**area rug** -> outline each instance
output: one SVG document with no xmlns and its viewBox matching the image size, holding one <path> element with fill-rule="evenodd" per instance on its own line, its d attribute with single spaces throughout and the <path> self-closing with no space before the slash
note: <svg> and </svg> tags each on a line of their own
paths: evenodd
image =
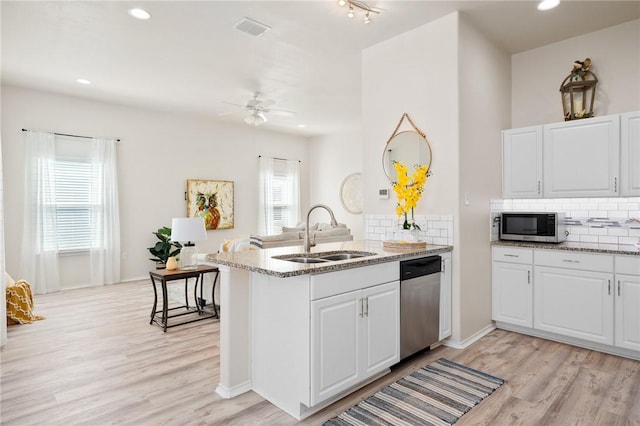
<svg viewBox="0 0 640 426">
<path fill-rule="evenodd" d="M 326 421 L 323 425 L 452 425 L 463 415 L 502 385 L 504 380 L 446 359 L 442 358 L 416 371 L 388 386 L 337 416 Z"/>
</svg>

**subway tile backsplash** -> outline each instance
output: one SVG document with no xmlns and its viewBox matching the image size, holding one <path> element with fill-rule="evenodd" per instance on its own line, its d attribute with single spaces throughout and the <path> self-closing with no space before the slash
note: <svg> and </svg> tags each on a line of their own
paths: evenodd
<svg viewBox="0 0 640 426">
<path fill-rule="evenodd" d="M 582 198 L 560 199 L 503 199 L 491 201 L 492 218 L 502 211 L 562 212 L 566 215 L 567 230 L 569 234 L 566 241 L 608 244 L 640 244 L 640 197 L 629 197 L 627 198 Z M 491 240 L 497 240 L 499 230 L 493 219 L 490 225 L 491 232 L 490 236 Z"/>
<path fill-rule="evenodd" d="M 453 215 L 415 215 L 415 222 L 421 227 L 420 236 L 420 240 L 424 240 L 428 244 L 453 245 Z M 397 229 L 399 225 L 398 217 L 395 215 L 388 215 L 372 214 L 370 215 L 365 215 L 365 238 L 375 240 L 385 240 L 387 234 Z"/>
</svg>

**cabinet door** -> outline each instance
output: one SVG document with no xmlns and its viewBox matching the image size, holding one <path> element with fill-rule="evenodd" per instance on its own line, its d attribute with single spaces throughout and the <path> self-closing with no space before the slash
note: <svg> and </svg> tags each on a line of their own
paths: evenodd
<svg viewBox="0 0 640 426">
<path fill-rule="evenodd" d="M 311 402 L 312 406 L 344 390 L 357 383 L 360 377 L 361 342 L 362 302 L 360 290 L 326 298 L 311 302 Z"/>
<path fill-rule="evenodd" d="M 559 334 L 609 345 L 613 345 L 613 295 L 614 289 L 613 275 L 606 273 L 539 266 L 536 266 L 534 276 L 534 328 Z"/>
<path fill-rule="evenodd" d="M 581 197 L 614 196 L 618 195 L 619 157 L 620 142 L 619 138 L 620 122 L 619 115 L 610 116 L 544 125 L 544 174 L 544 197 Z"/>
<path fill-rule="evenodd" d="M 441 253 L 442 260 L 441 275 L 440 298 L 440 321 L 439 340 L 442 340 L 452 335 L 452 298 L 451 253 Z"/>
<path fill-rule="evenodd" d="M 398 362 L 400 358 L 400 343 L 399 282 L 395 281 L 391 283 L 380 285 L 362 290 L 362 296 L 364 303 L 363 309 L 362 334 L 362 379 L 368 377 Z"/>
<path fill-rule="evenodd" d="M 640 351 L 640 276 L 624 275 L 616 274 L 615 320 L 615 345 L 619 347 L 633 350 Z"/>
<path fill-rule="evenodd" d="M 525 264 L 498 262 L 494 261 L 492 265 L 492 319 L 496 321 L 527 327 L 533 327 L 533 317 L 532 313 L 533 307 L 532 266 Z"/>
<path fill-rule="evenodd" d="M 526 128 L 506 130 L 502 132 L 503 190 L 503 198 L 537 198 L 542 196 L 542 188 L 543 162 L 542 126 L 535 126 Z"/>
<path fill-rule="evenodd" d="M 626 196 L 636 196 L 640 195 L 640 112 L 626 113 L 621 115 L 621 168 L 620 173 L 621 195 Z"/>
</svg>

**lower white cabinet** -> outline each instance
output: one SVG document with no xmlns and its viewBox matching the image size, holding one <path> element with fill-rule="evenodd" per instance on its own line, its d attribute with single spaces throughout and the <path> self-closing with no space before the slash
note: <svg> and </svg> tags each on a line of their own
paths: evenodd
<svg viewBox="0 0 640 426">
<path fill-rule="evenodd" d="M 399 282 L 398 281 L 317 300 L 311 303 L 311 406 L 336 395 L 369 377 L 387 368 L 399 360 Z"/>
<path fill-rule="evenodd" d="M 442 256 L 440 294 L 440 321 L 439 340 L 443 340 L 452 335 L 452 277 L 451 272 L 452 268 L 451 259 L 452 261 L 451 253 L 443 253 L 439 256 Z"/>
<path fill-rule="evenodd" d="M 532 249 L 494 247 L 492 251 L 494 260 L 492 266 L 492 320 L 527 327 L 533 327 L 532 299 L 533 295 L 532 278 Z"/>
<path fill-rule="evenodd" d="M 608 273 L 577 270 L 540 266 L 536 266 L 535 270 L 534 305 L 534 328 L 559 334 L 609 345 L 613 345 L 613 302 L 612 287 L 613 275 Z"/>
<path fill-rule="evenodd" d="M 640 258 L 628 256 L 616 256 L 615 263 L 616 268 L 615 283 L 615 345 L 622 348 L 640 351 Z"/>
<path fill-rule="evenodd" d="M 532 334 L 545 337 L 545 333 L 556 339 L 566 335 L 568 343 L 578 344 L 583 341 L 583 345 L 622 355 L 640 359 L 640 257 L 632 255 L 615 255 L 562 250 L 550 250 L 517 248 L 506 246 L 493 246 L 492 251 L 492 317 L 501 327 L 522 332 L 530 330 Z M 597 346 L 590 346 L 589 342 L 597 343 Z"/>
</svg>

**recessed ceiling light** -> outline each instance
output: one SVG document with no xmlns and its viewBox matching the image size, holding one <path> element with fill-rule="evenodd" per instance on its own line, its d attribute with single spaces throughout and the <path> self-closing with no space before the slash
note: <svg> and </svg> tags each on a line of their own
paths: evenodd
<svg viewBox="0 0 640 426">
<path fill-rule="evenodd" d="M 304 124 L 298 124 L 297 127 L 300 128 L 304 128 L 307 126 Z"/>
<path fill-rule="evenodd" d="M 558 6 L 560 2 L 560 0 L 543 0 L 538 4 L 537 9 L 541 11 L 549 10 Z"/>
<path fill-rule="evenodd" d="M 87 85 L 91 84 L 91 81 L 82 78 L 78 78 L 76 81 L 77 83 Z"/>
<path fill-rule="evenodd" d="M 143 20 L 147 20 L 151 17 L 150 13 L 143 9 L 139 8 L 133 8 L 128 11 L 129 14 L 133 17 L 137 19 Z"/>
</svg>

